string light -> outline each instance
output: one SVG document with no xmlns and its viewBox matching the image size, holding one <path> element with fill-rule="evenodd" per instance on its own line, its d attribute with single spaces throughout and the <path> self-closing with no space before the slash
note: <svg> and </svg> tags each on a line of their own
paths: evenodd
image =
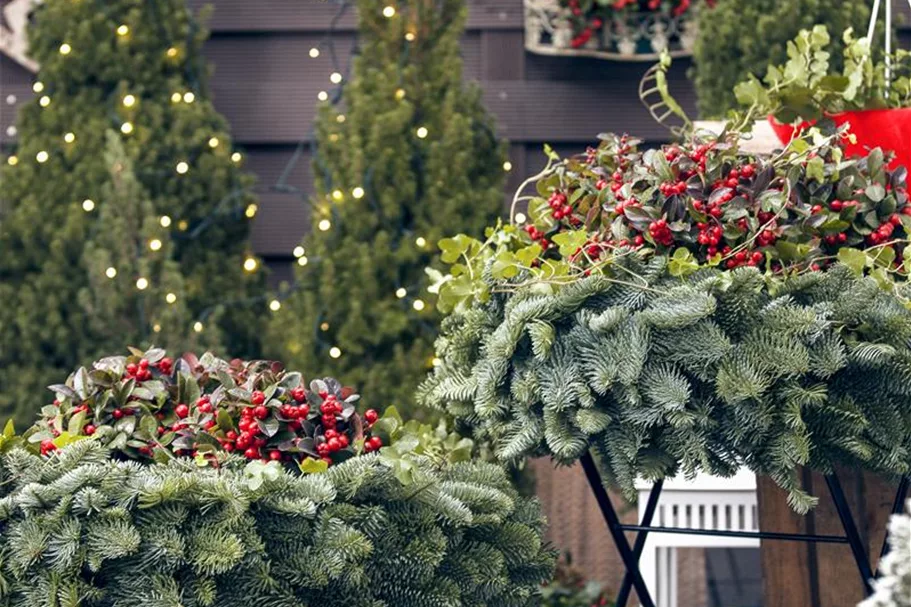
<svg viewBox="0 0 911 607">
<path fill-rule="evenodd" d="M 330 327 L 329 323 L 325 322 L 324 322 L 320 324 L 320 329 L 324 332 L 328 331 Z"/>
<path fill-rule="evenodd" d="M 383 10 L 382 12 L 383 16 L 387 18 L 391 18 L 395 16 L 396 12 L 395 8 L 392 6 L 386 6 Z"/>
<path fill-rule="evenodd" d="M 316 47 L 312 47 L 309 51 L 309 56 L 314 59 L 319 57 L 320 53 L 320 50 Z"/>
<path fill-rule="evenodd" d="M 178 223 L 178 230 L 182 232 L 187 230 L 189 226 L 188 222 L 185 220 L 180 220 Z"/>
<path fill-rule="evenodd" d="M 425 304 L 422 299 L 421 301 L 420 299 L 416 299 L 413 303 L 413 307 L 415 311 L 420 311 L 424 310 L 425 306 Z"/>
<path fill-rule="evenodd" d="M 308 261 L 308 258 L 304 255 L 298 258 L 298 265 L 302 267 L 307 265 Z"/>
<path fill-rule="evenodd" d="M 396 294 L 397 298 L 401 299 L 407 296 L 407 290 L 404 288 L 400 288 L 396 290 Z"/>
<path fill-rule="evenodd" d="M 344 114 L 339 114 L 336 118 L 337 122 L 340 123 L 340 124 L 345 122 L 346 118 Z"/>
<path fill-rule="evenodd" d="M 90 212 L 94 210 L 95 206 L 95 205 L 94 201 L 90 199 L 85 199 L 82 204 L 82 207 L 85 212 Z"/>
<path fill-rule="evenodd" d="M 44 85 L 41 81 L 37 81 L 32 85 L 33 92 L 37 93 L 41 93 L 44 89 Z"/>
<path fill-rule="evenodd" d="M 107 276 L 110 280 L 116 277 L 117 276 L 117 272 L 116 268 L 112 267 L 108 267 L 105 272 L 106 278 Z"/>
<path fill-rule="evenodd" d="M 331 358 L 336 359 L 340 358 L 342 354 L 341 350 L 337 346 L 334 346 L 329 350 L 329 354 Z"/>
<path fill-rule="evenodd" d="M 507 160 L 503 163 L 503 167 L 504 171 L 509 172 L 512 170 L 513 166 L 511 162 Z"/>
<path fill-rule="evenodd" d="M 318 224 L 318 226 L 319 230 L 324 231 L 328 231 L 331 227 L 331 222 L 327 219 L 322 219 Z"/>
<path fill-rule="evenodd" d="M 171 101 L 174 103 L 178 103 L 181 101 L 182 97 L 180 93 L 176 92 L 171 95 Z"/>
<path fill-rule="evenodd" d="M 253 272 L 258 268 L 258 263 L 256 259 L 252 257 L 247 257 L 244 262 L 243 267 L 245 271 L 249 272 Z"/>
<path fill-rule="evenodd" d="M 421 139 L 423 139 L 427 137 L 429 133 L 428 129 L 425 127 L 419 127 L 416 132 L 417 137 Z"/>
<path fill-rule="evenodd" d="M 186 103 L 193 103 L 195 99 L 195 94 L 192 92 L 186 92 L 183 96 L 183 101 Z"/>
<path fill-rule="evenodd" d="M 149 248 L 153 251 L 159 251 L 162 247 L 162 241 L 158 239 L 152 239 L 149 244 Z"/>
<path fill-rule="evenodd" d="M 194 331 L 198 333 L 202 332 L 204 328 L 203 323 L 199 321 L 196 321 L 193 326 Z"/>
<path fill-rule="evenodd" d="M 36 155 L 36 160 L 38 163 L 42 163 L 46 162 L 49 158 L 49 155 L 47 151 L 41 150 L 43 151 L 39 151 Z"/>
<path fill-rule="evenodd" d="M 136 97 L 131 94 L 127 94 L 122 98 L 122 103 L 125 107 L 130 108 L 134 106 L 136 102 Z"/>
<path fill-rule="evenodd" d="M 361 187 L 355 187 L 352 191 L 352 196 L 356 199 L 362 199 L 365 194 L 365 190 Z"/>
<path fill-rule="evenodd" d="M 7 163 L 11 166 L 16 166 L 18 163 L 18 157 L 14 155 L 12 155 L 7 158 Z"/>
<path fill-rule="evenodd" d="M 427 243 L 426 239 L 423 237 L 418 237 L 415 241 L 416 245 L 421 248 L 425 247 Z"/>
<path fill-rule="evenodd" d="M 169 227 L 171 225 L 172 221 L 170 217 L 166 215 L 160 217 L 160 225 L 165 228 Z"/>
<path fill-rule="evenodd" d="M 441 365 L 442 363 L 441 359 L 437 357 L 433 357 L 431 361 L 432 366 L 437 367 Z"/>
<path fill-rule="evenodd" d="M 11 125 L 6 129 L 7 136 L 14 137 L 17 133 L 17 129 L 15 126 Z"/>
<path fill-rule="evenodd" d="M 139 290 L 144 290 L 149 287 L 149 282 L 145 277 L 141 277 L 137 279 L 136 284 L 136 288 Z"/>
<path fill-rule="evenodd" d="M 410 31 L 406 32 L 405 37 L 406 41 L 411 42 L 412 42 L 416 39 L 416 35 L 413 31 Z"/>
<path fill-rule="evenodd" d="M 334 84 L 339 84 L 342 80 L 342 76 L 341 74 L 337 72 L 333 72 L 330 76 L 330 81 Z"/>
<path fill-rule="evenodd" d="M 338 189 L 337 189 L 332 192 L 332 198 L 336 201 L 340 202 L 344 199 L 344 195 L 342 191 Z"/>
<path fill-rule="evenodd" d="M 116 30 L 116 33 L 120 36 L 125 36 L 129 34 L 130 30 L 129 26 L 125 24 L 121 24 Z"/>
<path fill-rule="evenodd" d="M 299 246 L 295 247 L 293 251 L 293 255 L 298 258 L 303 256 L 305 254 L 305 250 L 304 247 L 299 245 Z"/>
<path fill-rule="evenodd" d="M 166 53 L 167 57 L 171 58 L 175 58 L 178 54 L 178 49 L 174 47 L 171 47 L 167 49 Z"/>
<path fill-rule="evenodd" d="M 134 128 L 131 122 L 125 122 L 121 125 L 121 129 L 120 129 L 123 134 L 130 134 L 133 132 Z"/>
<path fill-rule="evenodd" d="M 278 311 L 281 307 L 281 303 L 277 300 L 272 300 L 269 305 L 270 310 L 274 312 Z"/>
<path fill-rule="evenodd" d="M 518 224 L 522 224 L 526 222 L 527 218 L 525 214 L 520 212 L 515 214 L 515 222 Z"/>
<path fill-rule="evenodd" d="M 254 203 L 250 203 L 247 207 L 245 211 L 245 216 L 248 218 L 254 218 L 258 210 L 258 206 Z"/>
<path fill-rule="evenodd" d="M 218 147 L 219 143 L 220 143 L 218 138 L 216 137 L 211 137 L 208 142 L 209 147 L 214 149 Z"/>
<path fill-rule="evenodd" d="M 168 304 L 173 304 L 177 301 L 177 297 L 175 293 L 171 292 L 170 292 L 166 294 L 165 299 Z"/>
<path fill-rule="evenodd" d="M 64 139 L 65 143 L 72 143 L 74 142 L 76 138 L 74 133 L 73 132 L 69 132 L 64 135 Z"/>
<path fill-rule="evenodd" d="M 235 163 L 240 163 L 243 157 L 241 153 L 237 152 L 234 152 L 231 156 L 231 160 Z"/>
<path fill-rule="evenodd" d="M 318 100 L 324 102 L 328 100 L 328 93 L 325 91 L 320 91 L 318 94 Z"/>
<path fill-rule="evenodd" d="M 400 101 L 406 97 L 406 93 L 405 89 L 401 88 L 397 89 L 397 90 L 395 94 L 396 99 Z"/>
<path fill-rule="evenodd" d="M 42 96 L 39 100 L 39 105 L 42 107 L 47 107 L 49 106 L 51 102 L 51 98 L 49 96 L 45 95 L 46 96 Z"/>
<path fill-rule="evenodd" d="M 59 50 L 60 54 L 65 56 L 70 54 L 72 50 L 72 49 L 71 45 L 67 43 L 64 43 L 60 45 Z"/>
<path fill-rule="evenodd" d="M 153 325 L 153 330 L 155 333 L 159 333 L 161 330 L 161 325 L 156 323 L 157 324 Z"/>
<path fill-rule="evenodd" d="M 177 173 L 180 174 L 185 174 L 189 171 L 189 166 L 187 162 L 182 161 L 177 164 L 175 168 Z"/>
</svg>

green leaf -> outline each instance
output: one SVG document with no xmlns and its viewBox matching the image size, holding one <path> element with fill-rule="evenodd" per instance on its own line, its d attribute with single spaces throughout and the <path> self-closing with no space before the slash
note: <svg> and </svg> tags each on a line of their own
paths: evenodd
<svg viewBox="0 0 911 607">
<path fill-rule="evenodd" d="M 307 458 L 300 463 L 299 466 L 300 471 L 305 474 L 317 474 L 325 472 L 328 468 L 328 463 L 320 459 Z"/>
<path fill-rule="evenodd" d="M 874 202 L 878 202 L 882 201 L 886 194 L 885 190 L 883 186 L 877 183 L 871 183 L 865 190 L 865 194 L 868 198 Z"/>
<path fill-rule="evenodd" d="M 222 431 L 226 432 L 234 430 L 234 425 L 230 414 L 224 409 L 220 409 L 217 414 L 217 422 L 218 426 Z"/>
<path fill-rule="evenodd" d="M 867 254 L 860 250 L 852 248 L 843 248 L 838 251 L 837 257 L 839 261 L 853 271 L 856 275 L 862 275 L 867 264 L 868 259 Z"/>
<path fill-rule="evenodd" d="M 588 239 L 588 233 L 584 230 L 577 230 L 564 232 L 554 235 L 552 239 L 555 244 L 559 245 L 559 251 L 562 256 L 567 257 L 572 255 L 583 246 L 584 246 Z"/>
<path fill-rule="evenodd" d="M 684 277 L 689 275 L 698 270 L 699 264 L 691 252 L 687 248 L 680 247 L 675 250 L 668 262 L 668 270 L 671 275 L 677 277 Z"/>
</svg>

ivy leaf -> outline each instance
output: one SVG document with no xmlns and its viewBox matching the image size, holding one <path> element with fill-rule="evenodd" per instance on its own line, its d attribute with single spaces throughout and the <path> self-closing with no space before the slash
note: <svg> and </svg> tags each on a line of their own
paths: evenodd
<svg viewBox="0 0 911 607">
<path fill-rule="evenodd" d="M 559 245 L 559 251 L 562 256 L 567 257 L 572 255 L 583 246 L 584 246 L 588 239 L 588 233 L 584 230 L 576 230 L 559 233 L 553 236 L 552 241 Z"/>
<path fill-rule="evenodd" d="M 438 245 L 442 252 L 441 258 L 444 263 L 450 264 L 458 261 L 463 254 L 467 254 L 471 248 L 473 243 L 478 242 L 464 234 L 460 234 L 452 238 L 445 238 L 439 241 Z"/>
<path fill-rule="evenodd" d="M 324 473 L 328 468 L 328 463 L 321 459 L 307 458 L 299 464 L 300 471 L 304 474 L 317 474 Z"/>
<path fill-rule="evenodd" d="M 860 250 L 852 248 L 843 248 L 838 251 L 837 256 L 839 261 L 850 269 L 857 275 L 862 275 L 868 260 L 867 254 Z"/>
<path fill-rule="evenodd" d="M 668 270 L 671 275 L 677 277 L 684 277 L 689 275 L 698 270 L 699 264 L 691 252 L 687 248 L 680 247 L 675 250 L 668 262 Z"/>
<path fill-rule="evenodd" d="M 502 251 L 497 254 L 491 267 L 491 272 L 494 278 L 501 279 L 507 279 L 515 277 L 520 271 L 515 255 L 508 251 Z"/>
</svg>

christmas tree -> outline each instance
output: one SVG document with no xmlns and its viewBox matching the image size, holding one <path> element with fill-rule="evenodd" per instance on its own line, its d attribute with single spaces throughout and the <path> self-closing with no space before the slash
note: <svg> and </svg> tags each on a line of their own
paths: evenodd
<svg viewBox="0 0 911 607">
<path fill-rule="evenodd" d="M 145 317 L 122 314 L 137 303 L 127 287 L 143 291 L 146 300 L 183 290 L 180 303 L 189 313 L 187 327 L 171 327 L 176 334 L 192 335 L 197 330 L 209 345 L 224 335 L 222 352 L 232 355 L 257 355 L 259 311 L 251 305 L 223 305 L 250 300 L 262 285 L 258 262 L 248 254 L 249 218 L 256 208 L 249 194 L 251 182 L 238 168 L 243 156 L 233 150 L 226 123 L 206 98 L 207 69 L 199 53 L 207 35 L 181 0 L 86 0 L 79 2 L 48 0 L 35 9 L 29 31 L 31 55 L 41 64 L 33 101 L 23 107 L 18 121 L 19 145 L 2 165 L 2 219 L 0 223 L 0 298 L 4 303 L 0 312 L 0 419 L 15 413 L 21 422 L 44 401 L 44 387 L 67 370 L 110 349 L 115 315 L 123 333 L 117 345 L 155 325 L 150 309 Z M 150 247 L 154 239 L 162 243 L 159 251 L 148 250 L 168 267 L 157 270 L 161 283 L 139 273 L 144 264 L 133 246 Z M 109 166 L 107 132 L 113 129 L 121 139 L 124 166 L 130 163 L 135 180 Z M 117 212 L 103 208 L 108 204 L 133 207 Z M 111 279 L 106 275 L 109 267 L 118 273 Z M 159 225 L 153 231 L 150 214 Z"/>
<path fill-rule="evenodd" d="M 341 106 L 323 106 L 317 123 L 316 195 L 313 201 L 313 231 L 304 240 L 296 288 L 271 324 L 270 355 L 297 366 L 344 378 L 373 399 L 373 406 L 410 405 L 411 394 L 432 362 L 437 317 L 426 297 L 426 269 L 432 262 L 435 244 L 442 236 L 460 231 L 479 235 L 503 204 L 504 151 L 483 108 L 477 87 L 463 87 L 459 43 L 467 12 L 463 0 L 409 0 L 393 5 L 375 0 L 359 0 L 361 54 L 354 61 L 352 78 L 344 87 Z"/>
</svg>

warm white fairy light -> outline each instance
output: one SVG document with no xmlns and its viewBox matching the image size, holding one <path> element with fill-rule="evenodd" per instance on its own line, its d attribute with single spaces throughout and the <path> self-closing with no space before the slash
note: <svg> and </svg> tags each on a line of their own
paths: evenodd
<svg viewBox="0 0 911 607">
<path fill-rule="evenodd" d="M 293 249 L 293 255 L 298 258 L 304 255 L 305 254 L 305 250 L 303 246 L 298 245 L 298 246 Z"/>
<path fill-rule="evenodd" d="M 183 96 L 183 101 L 186 103 L 193 103 L 195 99 L 195 94 L 192 92 L 186 92 Z"/>
<path fill-rule="evenodd" d="M 171 292 L 170 292 L 166 294 L 165 299 L 168 304 L 173 304 L 177 301 L 177 297 L 175 293 Z"/>
<path fill-rule="evenodd" d="M 324 231 L 328 231 L 331 227 L 331 222 L 327 219 L 322 219 L 318 224 L 318 226 L 319 230 Z"/>
<path fill-rule="evenodd" d="M 342 201 L 344 199 L 344 195 L 342 191 L 339 189 L 337 189 L 332 192 L 332 199 L 338 202 Z"/>
<path fill-rule="evenodd" d="M 116 277 L 117 276 L 117 272 L 116 268 L 112 267 L 108 267 L 105 272 L 106 278 L 107 276 L 110 280 Z"/>
<path fill-rule="evenodd" d="M 175 170 L 179 174 L 185 174 L 189 171 L 189 166 L 187 162 L 182 161 L 176 164 Z"/>
<path fill-rule="evenodd" d="M 194 331 L 198 333 L 202 332 L 204 328 L 203 323 L 199 321 L 196 321 L 193 326 Z"/>
<path fill-rule="evenodd" d="M 431 361 L 432 366 L 437 367 L 441 365 L 442 363 L 441 359 L 437 357 L 433 357 Z"/>
<path fill-rule="evenodd" d="M 276 300 L 272 300 L 269 305 L 270 310 L 274 312 L 278 311 L 281 307 L 281 305 L 280 301 Z"/>
<path fill-rule="evenodd" d="M 177 57 L 178 53 L 178 49 L 175 47 L 171 47 L 167 49 L 166 54 L 169 58 L 173 58 Z"/>
<path fill-rule="evenodd" d="M 43 151 L 39 151 L 36 155 L 36 161 L 39 163 L 44 163 L 49 159 L 49 155 L 47 151 L 41 150 Z"/>
<path fill-rule="evenodd" d="M 161 226 L 166 228 L 170 226 L 172 222 L 171 218 L 169 216 L 165 215 L 161 216 L 159 222 Z"/>
<path fill-rule="evenodd" d="M 325 322 L 322 322 L 320 326 L 321 331 L 325 332 L 329 330 L 330 326 L 329 323 Z"/>
<path fill-rule="evenodd" d="M 425 309 L 425 304 L 423 300 L 417 299 L 413 302 L 413 308 L 417 311 L 421 311 Z"/>
<path fill-rule="evenodd" d="M 243 160 L 243 155 L 239 152 L 234 152 L 231 156 L 231 160 L 235 163 L 239 163 Z"/>
<path fill-rule="evenodd" d="M 520 212 L 516 214 L 514 219 L 517 224 L 522 224 L 526 222 L 527 218 L 525 214 Z"/>
<path fill-rule="evenodd" d="M 182 97 L 180 93 L 178 92 L 174 92 L 171 96 L 171 101 L 174 103 L 178 103 L 181 101 Z"/>
<path fill-rule="evenodd" d="M 352 190 L 352 194 L 353 198 L 358 199 L 362 199 L 365 194 L 365 190 L 361 187 L 356 187 Z"/>
<path fill-rule="evenodd" d="M 420 237 L 416 238 L 415 243 L 418 247 L 422 248 L 426 246 L 427 242 L 425 238 L 423 237 Z"/>
<path fill-rule="evenodd" d="M 156 324 L 153 325 L 153 332 L 158 333 L 160 333 L 162 329 L 161 325 L 156 323 Z"/>
<path fill-rule="evenodd" d="M 120 36 L 125 36 L 129 34 L 130 30 L 129 26 L 125 24 L 121 24 L 116 30 L 116 33 Z"/>
<path fill-rule="evenodd" d="M 49 96 L 45 95 L 39 99 L 39 105 L 42 107 L 47 107 L 49 106 L 51 102 L 51 98 Z"/>
<path fill-rule="evenodd" d="M 18 157 L 14 155 L 12 155 L 7 158 L 7 161 L 8 165 L 12 166 L 16 166 L 18 163 Z"/>
<path fill-rule="evenodd" d="M 340 358 L 342 354 L 341 349 L 336 346 L 332 346 L 329 351 L 329 354 L 331 358 L 336 359 Z"/>
<path fill-rule="evenodd" d="M 419 127 L 416 132 L 417 137 L 421 139 L 423 139 L 427 137 L 429 133 L 428 129 L 425 127 Z"/>
<path fill-rule="evenodd" d="M 134 127 L 132 123 L 130 122 L 124 122 L 121 126 L 120 130 L 124 134 L 130 134 L 134 131 Z"/>
<path fill-rule="evenodd" d="M 298 265 L 304 267 L 302 266 L 306 266 L 308 262 L 308 258 L 304 255 L 303 255 L 298 258 Z"/>
<path fill-rule="evenodd" d="M 410 31 L 406 32 L 405 37 L 406 41 L 411 42 L 412 42 L 416 39 L 416 35 L 413 31 Z"/>
<path fill-rule="evenodd" d="M 312 58 L 318 58 L 320 54 L 320 50 L 316 47 L 312 47 L 309 51 L 309 56 Z"/>
<path fill-rule="evenodd" d="M 336 118 L 337 122 L 340 123 L 340 124 L 345 122 L 346 118 L 347 117 L 343 114 L 339 114 Z"/>
<path fill-rule="evenodd" d="M 32 85 L 33 92 L 37 93 L 41 93 L 44 89 L 44 85 L 41 81 L 37 81 Z"/>
<path fill-rule="evenodd" d="M 328 93 L 325 91 L 320 91 L 318 94 L 318 100 L 324 102 L 328 100 Z"/>
<path fill-rule="evenodd" d="M 16 95 L 12 94 L 8 94 L 6 98 L 6 103 L 9 105 L 13 105 L 16 103 L 17 99 Z"/>
<path fill-rule="evenodd" d="M 405 89 L 401 88 L 400 88 L 396 90 L 395 96 L 397 100 L 401 100 L 405 98 L 406 97 L 406 93 Z"/>
<path fill-rule="evenodd" d="M 159 239 L 152 239 L 149 243 L 149 248 L 153 251 L 160 251 L 163 245 L 161 240 Z"/>
<path fill-rule="evenodd" d="M 407 294 L 407 290 L 404 288 L 400 288 L 396 290 L 396 297 L 400 299 L 404 298 Z"/>
<path fill-rule="evenodd" d="M 258 210 L 258 205 L 251 203 L 246 207 L 245 214 L 246 218 L 254 218 Z"/>
<path fill-rule="evenodd" d="M 218 138 L 216 137 L 211 137 L 208 142 L 209 147 L 215 149 L 213 148 L 217 148 L 220 142 Z"/>
<path fill-rule="evenodd" d="M 65 134 L 63 138 L 65 143 L 72 143 L 75 141 L 76 137 L 74 133 L 73 132 L 69 132 Z"/>
<path fill-rule="evenodd" d="M 141 277 L 137 279 L 136 284 L 136 288 L 139 290 L 145 290 L 149 285 L 149 280 L 143 277 Z"/>
<path fill-rule="evenodd" d="M 503 170 L 507 172 L 509 172 L 512 170 L 513 166 L 511 162 L 507 160 L 503 164 Z"/>
<path fill-rule="evenodd" d="M 64 43 L 60 45 L 59 50 L 60 54 L 65 56 L 70 54 L 72 52 L 72 48 L 70 44 L 66 43 Z"/>
<path fill-rule="evenodd" d="M 8 136 L 12 137 L 16 136 L 17 132 L 18 132 L 16 127 L 12 125 L 11 124 L 8 128 L 7 126 L 6 132 Z"/>
<path fill-rule="evenodd" d="M 85 212 L 90 212 L 94 210 L 95 208 L 95 204 L 93 200 L 89 199 L 85 199 L 82 204 L 82 207 Z"/>
<path fill-rule="evenodd" d="M 251 257 L 247 257 L 244 262 L 243 265 L 244 270 L 248 272 L 254 272 L 258 266 L 258 262 L 255 258 Z"/>
<path fill-rule="evenodd" d="M 342 77 L 343 78 L 341 74 L 337 72 L 333 72 L 330 76 L 330 81 L 334 84 L 338 84 L 342 81 Z"/>
<path fill-rule="evenodd" d="M 131 94 L 127 94 L 122 98 L 122 103 L 125 107 L 129 108 L 133 107 L 136 103 L 136 97 Z"/>
<path fill-rule="evenodd" d="M 395 16 L 396 12 L 395 8 L 392 6 L 385 6 L 382 12 L 383 16 L 387 18 L 391 18 Z"/>
</svg>

